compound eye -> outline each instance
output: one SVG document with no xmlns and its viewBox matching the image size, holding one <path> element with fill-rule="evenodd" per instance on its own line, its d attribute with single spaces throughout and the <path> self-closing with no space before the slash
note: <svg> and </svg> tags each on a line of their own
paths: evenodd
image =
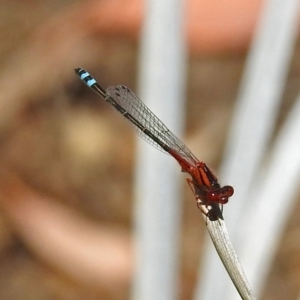
<svg viewBox="0 0 300 300">
<path fill-rule="evenodd" d="M 215 202 L 219 202 L 219 196 L 220 198 L 219 191 L 219 190 L 215 191 L 210 191 L 207 193 L 207 197 L 209 200 L 210 201 Z"/>
<path fill-rule="evenodd" d="M 230 197 L 234 194 L 234 190 L 232 186 L 224 186 L 222 189 L 222 193 L 226 194 L 228 196 L 226 197 Z"/>
</svg>

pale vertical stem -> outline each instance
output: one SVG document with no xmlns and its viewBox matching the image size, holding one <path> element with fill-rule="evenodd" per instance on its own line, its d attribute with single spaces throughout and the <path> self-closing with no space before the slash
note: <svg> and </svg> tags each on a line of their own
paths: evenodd
<svg viewBox="0 0 300 300">
<path fill-rule="evenodd" d="M 289 1 L 281 0 L 270 0 L 265 3 L 260 20 L 259 26 L 250 51 L 235 111 L 230 134 L 227 145 L 225 159 L 221 173 L 221 181 L 233 185 L 235 189 L 235 195 L 224 209 L 224 214 L 230 236 L 239 256 L 242 245 L 239 237 L 244 236 L 243 231 L 248 225 L 247 221 L 249 218 L 247 214 L 249 205 L 256 207 L 258 197 L 249 198 L 249 191 L 256 188 L 253 182 L 258 173 L 262 160 L 271 137 L 278 112 L 279 105 L 285 83 L 290 60 L 296 37 L 298 14 L 298 0 Z M 224 270 L 213 251 L 213 247 L 208 246 L 205 254 L 202 273 L 196 293 L 195 299 L 233 299 L 233 287 Z M 251 279 L 251 285 L 255 292 L 257 287 L 252 285 Z M 262 221 L 268 223 L 268 218 Z"/>
<path fill-rule="evenodd" d="M 242 244 L 240 247 L 240 256 L 248 273 L 248 277 L 258 294 L 261 292 L 275 255 L 277 247 L 292 212 L 299 189 L 300 169 L 300 136 L 299 132 L 300 124 L 300 96 L 299 96 L 279 134 L 272 150 L 269 156 L 269 164 L 264 173 L 260 178 L 260 182 L 256 182 L 256 190 L 251 192 L 250 199 L 255 199 L 257 203 L 249 207 L 245 216 L 245 221 L 241 223 L 244 238 L 240 235 L 240 240 Z"/>
<path fill-rule="evenodd" d="M 181 191 L 179 182 L 180 166 L 171 158 L 163 154 L 139 139 L 138 144 L 135 190 L 136 203 L 135 212 L 136 268 L 133 283 L 133 299 L 137 300 L 144 299 L 169 300 L 178 299 L 178 271 L 179 259 L 178 254 L 181 213 Z M 141 46 L 139 70 L 139 91 L 138 95 L 150 108 L 175 133 L 181 137 L 183 131 L 185 79 L 185 44 L 183 36 L 183 1 L 177 0 L 151 0 L 146 2 L 145 19 L 141 39 Z"/>
</svg>

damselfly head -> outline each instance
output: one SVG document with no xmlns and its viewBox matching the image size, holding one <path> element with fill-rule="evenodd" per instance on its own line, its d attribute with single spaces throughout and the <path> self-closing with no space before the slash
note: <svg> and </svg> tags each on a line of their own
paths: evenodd
<svg viewBox="0 0 300 300">
<path fill-rule="evenodd" d="M 207 192 L 207 199 L 212 202 L 217 202 L 221 204 L 225 204 L 228 202 L 228 198 L 232 196 L 234 194 L 234 190 L 232 186 L 225 186 L 221 188 L 216 190 L 212 190 Z"/>
</svg>

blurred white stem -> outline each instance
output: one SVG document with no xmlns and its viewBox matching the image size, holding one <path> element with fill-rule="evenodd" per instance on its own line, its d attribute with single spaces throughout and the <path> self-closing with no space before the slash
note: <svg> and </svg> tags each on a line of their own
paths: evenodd
<svg viewBox="0 0 300 300">
<path fill-rule="evenodd" d="M 172 300 L 178 297 L 177 283 L 178 277 L 178 258 L 180 223 L 181 200 L 179 178 L 180 168 L 175 161 L 150 146 L 143 141 L 139 140 L 138 145 L 136 177 L 135 187 L 136 207 L 135 211 L 136 249 L 137 262 L 135 275 L 133 283 L 133 300 L 143 299 Z M 183 130 L 185 71 L 185 49 L 183 35 L 183 1 L 165 0 L 167 1 L 153 0 L 146 2 L 145 19 L 141 43 L 139 93 L 136 93 L 170 129 L 180 136 Z"/>
<path fill-rule="evenodd" d="M 249 205 L 248 210 L 249 218 L 247 218 L 248 227 L 245 226 L 243 232 L 245 236 L 241 250 L 241 259 L 243 262 L 250 280 L 257 291 L 260 292 L 270 269 L 271 264 L 283 231 L 291 213 L 295 202 L 296 195 L 299 189 L 300 169 L 300 136 L 299 132 L 300 124 L 300 95 L 295 105 L 292 109 L 289 117 L 281 131 L 277 139 L 270 157 L 269 167 L 256 185 L 256 191 L 253 190 L 250 196 L 252 199 L 256 198 L 257 205 Z"/>
<path fill-rule="evenodd" d="M 263 156 L 266 152 L 277 116 L 279 104 L 283 90 L 291 56 L 296 37 L 298 21 L 298 1 L 268 0 L 265 4 L 255 38 L 250 52 L 232 125 L 230 136 L 228 140 L 225 158 L 221 174 L 222 181 L 235 186 L 235 195 L 224 208 L 229 232 L 238 255 L 243 245 L 239 238 L 244 235 L 245 227 L 249 226 L 247 213 L 249 206 L 257 207 L 258 197 L 249 198 L 250 189 L 256 190 L 256 186 L 251 184 L 258 174 Z M 205 254 L 201 279 L 194 299 L 232 299 L 238 296 L 231 283 L 226 277 L 226 273 L 216 257 L 211 246 L 208 246 Z M 260 233 L 268 219 L 267 217 L 262 220 L 257 220 L 261 226 Z M 258 244 L 254 243 L 250 246 L 253 251 Z M 258 277 L 262 268 L 258 268 L 256 273 Z M 255 292 L 257 288 L 249 281 Z M 250 236 L 245 237 L 255 242 Z M 265 278 L 259 277 L 262 282 Z M 216 282 L 218 282 L 218 287 L 216 290 Z M 269 204 L 271 209 L 273 204 Z M 268 201 L 264 199 L 259 201 Z"/>
</svg>

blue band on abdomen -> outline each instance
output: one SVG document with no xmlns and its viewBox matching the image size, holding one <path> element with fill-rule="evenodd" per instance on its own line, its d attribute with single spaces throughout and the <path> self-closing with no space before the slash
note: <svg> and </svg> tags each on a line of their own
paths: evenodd
<svg viewBox="0 0 300 300">
<path fill-rule="evenodd" d="M 96 81 L 93 77 L 92 79 L 91 79 L 87 81 L 86 80 L 86 84 L 90 87 L 97 82 Z"/>
</svg>

